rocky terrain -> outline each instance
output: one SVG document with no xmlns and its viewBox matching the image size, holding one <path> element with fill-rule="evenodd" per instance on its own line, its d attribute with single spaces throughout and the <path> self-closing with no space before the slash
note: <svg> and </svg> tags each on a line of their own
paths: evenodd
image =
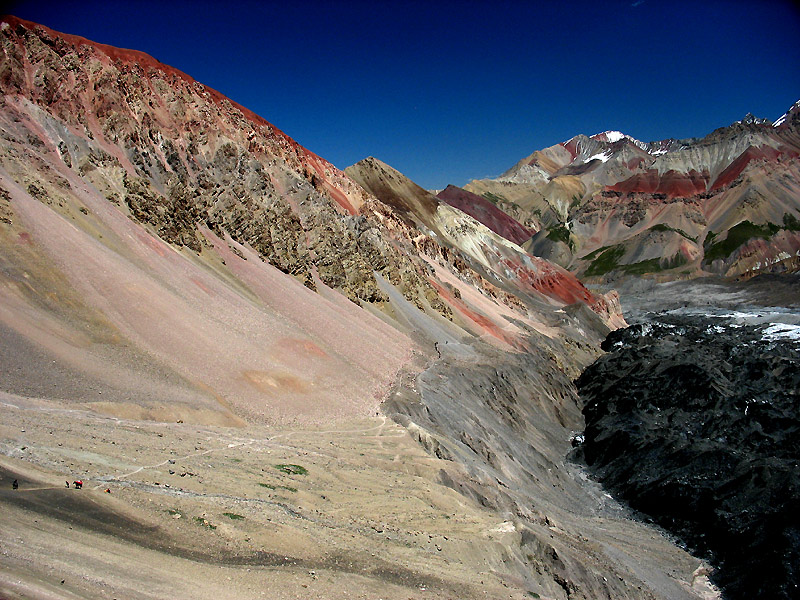
<svg viewBox="0 0 800 600">
<path fill-rule="evenodd" d="M 614 130 L 590 136 L 580 135 L 549 148 L 536 151 L 495 179 L 473 180 L 464 190 L 482 197 L 536 233 L 524 245 L 532 254 L 552 260 L 592 282 L 615 280 L 631 275 L 651 275 L 662 281 L 712 275 L 749 278 L 760 273 L 796 271 L 800 265 L 800 101 L 774 123 L 748 115 L 744 119 L 700 138 L 645 143 Z"/>
<path fill-rule="evenodd" d="M 5 16 L 0 27 L 0 487 L 3 514 L 0 595 L 11 598 L 315 597 L 414 598 L 716 598 L 702 563 L 651 526 L 639 523 L 566 458 L 572 435 L 584 427 L 573 379 L 600 354 L 600 343 L 610 331 L 624 325 L 617 294 L 593 292 L 564 268 L 528 253 L 518 243 L 535 223 L 505 217 L 485 204 L 468 209 L 462 195 L 435 197 L 380 160 L 368 158 L 342 172 L 255 114 L 188 76 L 142 53 L 114 48 Z M 78 478 L 85 483 L 80 491 L 63 485 Z"/>
<path fill-rule="evenodd" d="M 753 287 L 727 290 L 756 304 L 737 303 L 735 311 L 715 306 L 719 295 L 706 288 L 703 305 L 685 306 L 693 294 L 684 286 L 682 307 L 652 315 L 637 325 L 611 333 L 602 346 L 610 352 L 584 371 L 577 382 L 587 426 L 579 439 L 575 457 L 585 462 L 600 481 L 653 521 L 661 525 L 718 567 L 712 577 L 728 598 L 795 598 L 800 584 L 797 505 L 800 474 L 797 467 L 798 403 L 800 347 L 800 317 L 797 313 L 797 280 L 783 283 L 794 287 L 794 300 L 786 307 L 759 306 Z"/>
</svg>

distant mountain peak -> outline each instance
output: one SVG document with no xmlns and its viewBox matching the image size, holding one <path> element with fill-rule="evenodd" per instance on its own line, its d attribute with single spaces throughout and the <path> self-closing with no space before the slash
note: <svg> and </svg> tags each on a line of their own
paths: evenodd
<svg viewBox="0 0 800 600">
<path fill-rule="evenodd" d="M 635 142 L 635 138 L 616 130 L 609 130 L 589 136 L 592 139 L 599 141 L 606 141 L 604 142 L 614 143 L 624 139 L 628 139 Z"/>
<path fill-rule="evenodd" d="M 748 112 L 743 119 L 742 119 L 736 123 L 749 124 L 754 124 L 773 125 L 772 121 L 768 120 L 768 119 L 756 117 L 752 112 Z"/>
</svg>

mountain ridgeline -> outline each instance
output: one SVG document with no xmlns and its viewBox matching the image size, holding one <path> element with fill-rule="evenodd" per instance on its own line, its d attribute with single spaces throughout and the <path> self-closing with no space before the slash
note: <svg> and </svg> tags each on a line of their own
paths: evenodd
<svg viewBox="0 0 800 600">
<path fill-rule="evenodd" d="M 139 423 L 154 423 L 187 447 L 187 456 L 206 456 L 211 427 L 226 428 L 227 450 L 292 451 L 324 462 L 333 473 L 344 457 L 408 475 L 419 489 L 462 508 L 433 520 L 441 535 L 416 543 L 417 531 L 385 531 L 381 521 L 429 511 L 435 503 L 412 504 L 407 489 L 385 501 L 396 506 L 363 525 L 319 488 L 302 490 L 303 503 L 257 497 L 257 511 L 225 517 L 248 522 L 271 509 L 294 534 L 312 527 L 345 543 L 334 552 L 305 543 L 297 574 L 348 573 L 392 599 L 435 588 L 437 598 L 484 598 L 491 583 L 513 598 L 714 598 L 701 562 L 649 525 L 641 524 L 565 458 L 583 421 L 574 379 L 600 355 L 606 334 L 625 325 L 617 293 L 591 291 L 568 268 L 602 278 L 622 265 L 652 264 L 652 252 L 693 271 L 744 272 L 753 261 L 790 268 L 797 250 L 797 106 L 780 125 L 746 122 L 701 140 L 645 145 L 609 134 L 579 139 L 539 152 L 497 181 L 473 182 L 466 191 L 451 187 L 435 196 L 374 157 L 342 170 L 297 143 L 266 120 L 205 85 L 139 51 L 117 49 L 7 16 L 0 28 L 0 389 L 8 415 L 35 414 L 19 431 L 32 437 L 42 409 L 92 422 L 98 414 L 139 433 Z M 256 494 L 230 490 L 184 493 L 160 482 L 129 482 L 143 467 L 119 476 L 111 458 L 89 462 L 98 472 L 97 489 L 116 483 L 132 496 L 95 494 L 91 500 L 116 511 L 137 494 L 156 493 L 135 507 L 147 512 L 153 497 L 181 501 L 251 503 Z M 63 486 L 63 453 L 4 437 L 11 466 L 33 465 Z M 281 444 L 303 427 L 323 435 L 369 434 L 375 457 L 345 436 L 316 449 Z M 273 536 L 236 566 L 290 568 Z M 357 570 L 348 556 L 358 534 L 392 567 Z M 387 454 L 381 434 L 392 424 L 422 457 Z M 181 536 L 180 510 L 161 510 L 159 537 Z M 279 463 L 254 474 L 307 475 L 294 465 Z M 299 493 L 296 484 L 260 482 L 258 492 Z M 232 537 L 233 526 L 212 528 L 205 517 L 196 517 L 204 534 Z M 457 525 L 470 533 L 459 547 L 440 532 Z M 190 482 L 194 472 L 174 473 L 174 458 L 162 462 L 167 474 Z M 248 427 L 286 431 L 257 441 Z M 479 529 L 466 515 L 477 514 L 492 526 Z M 91 455 L 79 437 L 74 457 Z M 185 441 L 199 430 L 204 438 L 196 444 Z M 42 553 L 24 564 L 47 564 Z M 663 239 L 662 246 L 630 240 Z M 165 543 L 147 551 L 170 552 Z"/>
<path fill-rule="evenodd" d="M 793 272 L 800 264 L 800 101 L 774 123 L 748 115 L 744 119 L 699 138 L 644 143 L 620 132 L 609 131 L 591 136 L 578 135 L 562 143 L 532 153 L 497 178 L 471 181 L 463 191 L 483 197 L 536 234 L 523 244 L 532 254 L 547 258 L 594 282 L 632 275 L 648 275 L 661 280 L 682 279 L 707 275 L 747 278 L 766 272 Z M 444 191 L 441 197 L 452 197 L 453 192 Z"/>
</svg>

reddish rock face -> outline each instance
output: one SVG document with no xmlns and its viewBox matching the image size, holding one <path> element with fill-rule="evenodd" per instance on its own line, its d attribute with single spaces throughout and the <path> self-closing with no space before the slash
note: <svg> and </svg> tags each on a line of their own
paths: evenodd
<svg viewBox="0 0 800 600">
<path fill-rule="evenodd" d="M 796 150 L 784 147 L 779 149 L 768 146 L 761 146 L 757 147 L 750 147 L 741 154 L 716 178 L 711 189 L 718 190 L 732 184 L 752 161 L 778 162 L 783 157 L 790 158 L 797 158 L 799 154 Z"/>
<path fill-rule="evenodd" d="M 662 194 L 668 198 L 681 197 L 690 197 L 706 191 L 709 175 L 707 169 L 701 174 L 693 169 L 686 173 L 671 170 L 661 175 L 654 169 L 649 169 L 644 173 L 637 173 L 630 178 L 608 187 L 607 190 L 631 194 L 637 193 Z"/>
<path fill-rule="evenodd" d="M 437 197 L 474 218 L 502 237 L 517 244 L 521 244 L 529 239 L 536 232 L 527 228 L 498 208 L 491 202 L 485 198 L 449 184 L 446 189 L 440 192 Z"/>
</svg>

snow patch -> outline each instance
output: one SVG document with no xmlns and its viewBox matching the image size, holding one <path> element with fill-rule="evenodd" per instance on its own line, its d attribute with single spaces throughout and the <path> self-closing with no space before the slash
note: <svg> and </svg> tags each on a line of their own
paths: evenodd
<svg viewBox="0 0 800 600">
<path fill-rule="evenodd" d="M 800 109 L 800 100 L 798 100 L 789 110 L 780 117 L 773 123 L 773 127 L 777 127 L 781 125 L 788 117 L 791 112 L 796 109 Z"/>
<path fill-rule="evenodd" d="M 602 153 L 596 154 L 588 158 L 583 162 L 588 163 L 591 161 L 596 159 L 601 161 L 604 163 L 610 159 L 611 155 L 611 151 L 607 151 Z"/>
<path fill-rule="evenodd" d="M 621 132 L 617 131 L 606 131 L 604 133 L 608 141 L 612 143 L 619 141 L 624 138 L 629 137 Z"/>
<path fill-rule="evenodd" d="M 512 521 L 505 521 L 495 527 L 490 529 L 489 532 L 504 533 L 516 531 L 516 527 Z"/>
<path fill-rule="evenodd" d="M 800 342 L 800 325 L 795 325 L 783 323 L 775 323 L 767 327 L 763 332 L 763 339 L 771 341 L 784 340 L 794 340 Z"/>
</svg>

